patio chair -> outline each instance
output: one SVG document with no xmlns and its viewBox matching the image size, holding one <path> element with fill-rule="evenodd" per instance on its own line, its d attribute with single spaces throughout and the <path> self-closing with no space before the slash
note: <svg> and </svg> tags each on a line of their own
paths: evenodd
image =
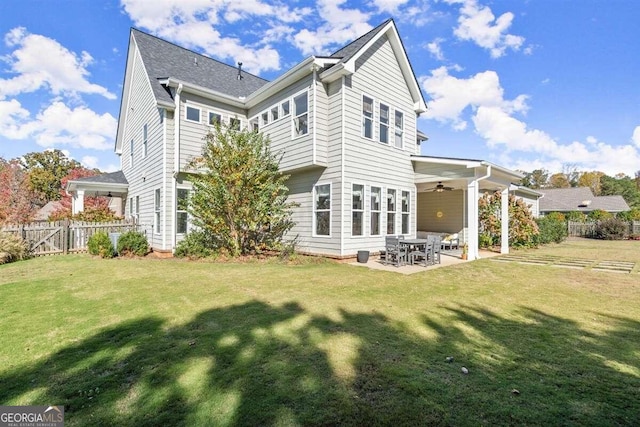
<svg viewBox="0 0 640 427">
<path fill-rule="evenodd" d="M 458 233 L 454 233 L 443 238 L 442 242 L 442 249 L 445 250 L 449 250 L 458 249 L 459 247 L 459 235 Z"/>
<path fill-rule="evenodd" d="M 411 264 L 422 264 L 426 267 L 434 264 L 433 259 L 433 241 L 428 240 L 426 244 L 421 246 L 417 249 L 410 252 L 409 257 L 410 255 Z"/>
<path fill-rule="evenodd" d="M 396 266 L 401 266 L 406 262 L 407 254 L 407 248 L 403 245 L 400 244 L 400 239 L 397 237 L 389 237 L 389 236 L 385 238 L 385 247 L 383 263 L 385 265 L 392 264 Z"/>
<path fill-rule="evenodd" d="M 433 244 L 432 252 L 433 256 L 432 258 L 434 263 L 440 264 L 441 262 L 441 254 L 442 240 L 441 236 L 437 235 L 433 235 L 428 238 L 428 241 L 431 241 Z"/>
</svg>

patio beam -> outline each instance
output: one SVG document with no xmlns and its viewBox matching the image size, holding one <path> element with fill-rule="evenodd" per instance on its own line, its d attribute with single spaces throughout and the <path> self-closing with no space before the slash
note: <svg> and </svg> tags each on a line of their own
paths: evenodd
<svg viewBox="0 0 640 427">
<path fill-rule="evenodd" d="M 509 254 L 509 212 L 508 208 L 509 200 L 509 186 L 501 191 L 501 251 L 500 249 L 501 254 Z"/>
</svg>

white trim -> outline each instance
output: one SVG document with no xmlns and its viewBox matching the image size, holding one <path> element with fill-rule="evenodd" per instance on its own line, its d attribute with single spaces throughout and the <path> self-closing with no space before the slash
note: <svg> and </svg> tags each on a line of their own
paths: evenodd
<svg viewBox="0 0 640 427">
<path fill-rule="evenodd" d="M 291 115 L 291 101 L 290 97 L 285 99 L 284 99 L 279 102 L 279 106 L 281 114 L 281 117 L 279 118 L 283 119 Z M 286 103 L 287 103 L 289 104 L 288 111 L 286 114 L 284 111 L 283 105 Z"/>
<path fill-rule="evenodd" d="M 393 147 L 404 151 L 405 142 L 406 138 L 405 135 L 406 131 L 405 121 L 406 123 L 405 116 L 405 112 L 398 108 L 394 109 L 393 132 Z M 399 112 L 402 116 L 402 126 L 400 130 L 402 132 L 401 139 L 401 145 L 399 148 L 396 143 L 396 133 L 398 128 L 396 122 L 397 115 Z"/>
<path fill-rule="evenodd" d="M 213 109 L 209 109 L 207 110 L 206 121 L 206 125 L 210 127 L 214 127 L 215 125 L 211 123 L 211 115 L 214 114 L 219 116 L 221 125 L 224 121 L 224 117 L 223 113 L 219 110 Z"/>
<path fill-rule="evenodd" d="M 162 209 L 162 225 L 163 223 L 162 231 L 161 248 L 166 251 L 167 245 L 166 238 L 167 232 L 166 228 L 167 222 L 167 204 L 166 200 L 168 199 L 167 190 L 167 124 L 166 109 L 161 109 L 162 118 L 161 122 L 162 126 L 162 157 L 163 161 L 162 172 L 162 193 L 166 199 Z M 175 124 L 175 114 L 174 116 L 174 126 Z"/>
<path fill-rule="evenodd" d="M 412 221 L 412 209 L 411 205 L 413 197 L 411 190 L 405 189 L 401 189 L 400 192 L 400 231 L 399 235 L 412 235 L 411 219 Z M 404 192 L 408 193 L 409 200 L 408 201 L 408 211 L 405 213 L 402 209 L 402 193 Z M 403 217 L 406 214 L 408 214 L 408 229 L 406 233 L 402 231 Z"/>
<path fill-rule="evenodd" d="M 367 233 L 365 231 L 366 196 L 366 184 L 356 182 L 352 182 L 351 185 L 350 197 L 351 217 L 351 231 L 350 236 L 353 238 L 360 238 L 367 237 Z M 362 191 L 361 198 L 362 208 L 357 210 L 353 208 L 353 204 L 354 186 L 362 186 Z M 353 235 L 354 226 L 353 215 L 355 212 L 359 212 L 362 214 L 361 221 L 361 235 Z"/>
<path fill-rule="evenodd" d="M 382 102 L 378 102 L 378 127 L 377 125 L 378 132 L 378 136 L 377 141 L 388 146 L 390 145 L 390 138 L 391 116 L 391 112 L 394 111 L 388 104 Z M 385 142 L 380 139 L 383 134 L 381 131 L 381 126 L 383 125 L 382 118 L 382 109 L 383 105 L 387 110 L 387 120 L 386 124 L 387 129 L 386 131 L 387 141 Z"/>
<path fill-rule="evenodd" d="M 176 185 L 176 193 L 175 202 L 173 207 L 176 213 L 176 235 L 183 236 L 188 234 L 190 221 L 189 220 L 189 215 L 187 209 L 178 209 L 178 204 L 179 200 L 178 193 L 181 190 L 187 190 L 187 201 L 190 196 L 192 189 L 184 185 Z M 185 212 L 186 214 L 186 222 L 185 226 L 186 228 L 185 232 L 178 232 L 178 213 Z"/>
<path fill-rule="evenodd" d="M 161 188 L 155 188 L 153 193 L 154 195 L 153 202 L 154 200 L 153 221 L 153 229 L 152 234 L 161 234 L 163 229 L 162 224 L 162 192 Z"/>
<path fill-rule="evenodd" d="M 334 205 L 333 188 L 333 184 L 330 182 L 319 182 L 314 185 L 313 189 L 312 200 L 312 237 L 327 238 L 332 238 L 333 203 Z M 317 188 L 321 186 L 329 185 L 329 210 L 323 209 L 318 212 L 329 212 L 329 234 L 327 235 L 322 234 L 322 235 L 317 234 L 316 229 L 316 214 L 318 211 L 316 208 L 316 204 Z"/>
<path fill-rule="evenodd" d="M 345 205 L 342 194 L 344 190 L 345 174 L 346 129 L 345 122 L 346 88 L 346 76 L 342 75 L 341 82 L 341 109 L 340 107 L 341 115 L 341 138 L 340 145 L 341 143 L 340 164 L 340 181 L 341 185 L 340 192 L 340 243 L 339 252 L 340 256 L 344 255 L 344 242 L 345 238 L 344 227 L 345 227 L 344 220 L 344 213 Z"/>
<path fill-rule="evenodd" d="M 306 113 L 298 114 L 297 111 L 291 113 L 292 120 L 291 121 L 291 139 L 293 140 L 304 137 L 309 134 L 309 119 L 310 115 L 309 100 L 309 88 L 307 87 L 291 96 L 292 104 L 292 109 L 295 109 L 295 99 L 305 92 L 307 101 Z M 305 114 L 307 115 L 307 131 L 297 136 L 295 125 L 295 120 Z"/>
<path fill-rule="evenodd" d="M 385 195 L 384 202 L 386 216 L 385 225 L 385 231 L 384 235 L 398 235 L 397 231 L 398 229 L 397 224 L 398 226 L 398 189 L 396 188 L 385 187 L 384 195 Z M 394 210 L 389 212 L 388 205 L 389 195 L 389 191 L 394 191 L 395 196 L 394 197 Z M 389 221 L 388 221 L 390 212 L 394 214 L 393 226 L 394 224 L 393 232 L 389 234 L 388 228 L 389 230 Z"/>
<path fill-rule="evenodd" d="M 361 95 L 360 114 L 361 118 L 360 133 L 361 137 L 368 140 L 375 141 L 375 126 L 376 122 L 375 117 L 375 109 L 376 101 L 374 97 L 367 94 L 363 92 Z M 365 112 L 364 105 L 365 105 L 364 98 L 366 97 L 371 100 L 371 117 L 369 118 L 365 116 Z M 365 134 L 365 122 L 367 119 L 371 119 L 371 136 L 367 137 Z"/>
<path fill-rule="evenodd" d="M 501 191 L 501 247 L 500 254 L 509 254 L 509 189 L 508 187 Z"/>
<path fill-rule="evenodd" d="M 317 69 L 315 68 L 313 69 L 312 88 L 313 88 L 312 93 L 313 101 L 312 99 L 313 111 L 313 119 L 312 142 L 312 164 L 317 164 L 316 158 L 317 158 L 317 103 Z M 310 122 L 308 119 L 308 123 Z"/>
<path fill-rule="evenodd" d="M 368 208 L 369 216 L 369 233 L 368 235 L 372 237 L 383 236 L 382 220 L 383 212 L 383 194 L 384 194 L 382 185 L 369 185 L 369 210 Z M 372 207 L 373 188 L 379 189 L 379 199 L 378 201 L 379 209 L 374 211 Z M 371 224 L 372 226 L 372 219 L 373 213 L 379 213 L 378 222 L 378 234 L 373 234 Z"/>
<path fill-rule="evenodd" d="M 184 117 L 185 121 L 193 123 L 197 123 L 200 124 L 202 120 L 202 109 L 201 107 L 192 105 L 185 103 L 185 107 L 184 111 L 185 111 Z M 193 109 L 198 111 L 198 120 L 196 121 L 188 118 L 188 115 L 189 109 Z"/>
</svg>

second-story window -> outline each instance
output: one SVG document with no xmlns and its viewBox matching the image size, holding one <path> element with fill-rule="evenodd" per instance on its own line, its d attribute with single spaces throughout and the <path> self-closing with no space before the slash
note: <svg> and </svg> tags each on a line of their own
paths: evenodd
<svg viewBox="0 0 640 427">
<path fill-rule="evenodd" d="M 373 99 L 363 95 L 362 106 L 362 112 L 363 116 L 362 121 L 363 130 L 362 131 L 362 135 L 366 138 L 373 139 Z"/>
<path fill-rule="evenodd" d="M 307 91 L 294 97 L 294 114 L 295 116 L 293 120 L 294 128 L 294 136 L 299 136 L 304 135 L 308 133 L 308 96 Z"/>
<path fill-rule="evenodd" d="M 389 140 L 389 107 L 381 103 L 379 107 L 380 121 L 379 126 L 379 140 L 380 142 L 388 144 Z"/>
<path fill-rule="evenodd" d="M 272 107 L 270 111 L 271 111 L 271 120 L 274 121 L 278 120 L 279 116 L 278 107 L 277 105 L 273 107 Z"/>
<path fill-rule="evenodd" d="M 403 118 L 403 112 L 396 110 L 395 113 L 395 146 L 399 148 L 403 148 L 404 121 Z"/>
<path fill-rule="evenodd" d="M 143 127 L 143 157 L 145 157 L 147 156 L 148 148 L 148 128 L 146 123 Z"/>
<path fill-rule="evenodd" d="M 237 118 L 230 118 L 229 125 L 230 128 L 234 130 L 240 130 L 241 128 L 241 120 Z"/>
<path fill-rule="evenodd" d="M 188 106 L 187 105 L 185 115 L 186 113 L 186 120 L 199 123 L 200 121 L 200 109 L 195 107 Z"/>
<path fill-rule="evenodd" d="M 249 128 L 254 132 L 259 132 L 259 121 L 258 117 L 255 117 L 249 121 Z"/>
<path fill-rule="evenodd" d="M 212 126 L 214 126 L 220 124 L 222 121 L 222 117 L 220 114 L 213 112 L 209 112 L 208 117 L 208 124 Z"/>
<path fill-rule="evenodd" d="M 266 111 L 261 114 L 262 122 L 263 127 L 269 123 L 269 113 Z"/>
<path fill-rule="evenodd" d="M 283 117 L 288 116 L 290 113 L 290 104 L 289 100 L 282 102 L 281 106 L 282 114 Z"/>
</svg>

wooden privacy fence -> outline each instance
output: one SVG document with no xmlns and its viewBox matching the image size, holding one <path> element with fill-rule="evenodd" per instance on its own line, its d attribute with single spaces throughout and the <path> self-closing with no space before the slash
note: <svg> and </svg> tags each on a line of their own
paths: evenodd
<svg viewBox="0 0 640 427">
<path fill-rule="evenodd" d="M 138 227 L 134 221 L 128 220 L 120 220 L 122 221 L 104 222 L 98 223 L 78 221 L 38 222 L 26 224 L 4 224 L 0 231 L 17 234 L 29 243 L 30 249 L 33 255 L 63 254 L 86 251 L 89 237 L 100 230 L 109 233 L 137 230 Z"/>
<path fill-rule="evenodd" d="M 568 232 L 569 236 L 587 237 L 591 237 L 595 234 L 596 222 L 585 222 L 587 223 L 580 222 L 568 221 Z M 640 221 L 631 221 L 627 223 L 627 236 L 632 234 L 636 235 L 640 234 Z"/>
</svg>

